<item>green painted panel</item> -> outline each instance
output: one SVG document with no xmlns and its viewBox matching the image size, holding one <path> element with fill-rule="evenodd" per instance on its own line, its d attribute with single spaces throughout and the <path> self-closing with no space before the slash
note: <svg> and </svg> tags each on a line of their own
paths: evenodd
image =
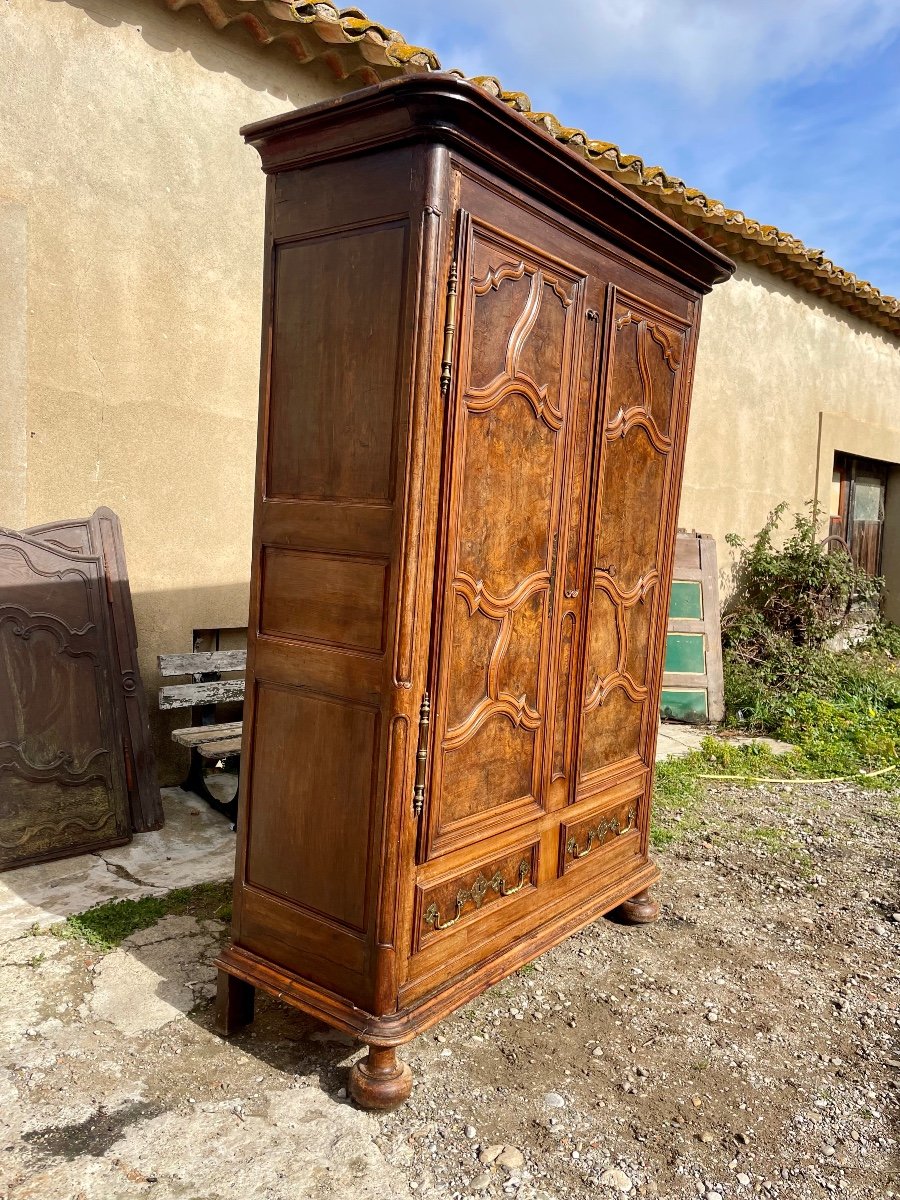
<svg viewBox="0 0 900 1200">
<path fill-rule="evenodd" d="M 661 713 L 664 718 L 690 722 L 706 722 L 708 718 L 708 703 L 706 690 L 700 689 L 663 689 L 661 696 Z"/>
<path fill-rule="evenodd" d="M 669 613 L 670 618 L 703 620 L 702 589 L 700 581 L 676 581 L 672 583 Z"/>
<path fill-rule="evenodd" d="M 693 674 L 706 674 L 705 652 L 705 636 L 699 633 L 681 634 L 669 633 L 667 637 L 664 671 L 668 673 Z"/>
</svg>

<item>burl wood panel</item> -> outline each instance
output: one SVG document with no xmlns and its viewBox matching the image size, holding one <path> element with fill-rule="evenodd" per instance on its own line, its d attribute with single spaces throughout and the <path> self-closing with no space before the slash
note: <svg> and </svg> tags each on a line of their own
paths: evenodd
<svg viewBox="0 0 900 1200">
<path fill-rule="evenodd" d="M 599 516 L 595 537 L 580 746 L 580 780 L 631 760 L 650 764 L 649 732 L 656 702 L 647 676 L 653 631 L 657 629 L 662 595 L 661 582 L 663 541 L 672 503 L 673 442 L 670 432 L 675 424 L 686 331 L 634 298 L 618 292 L 611 312 L 608 377 L 598 499 Z"/>
<path fill-rule="evenodd" d="M 0 537 L 0 869 L 121 843 L 130 837 L 123 751 L 124 732 L 111 673 L 111 647 L 101 560 L 65 552 L 22 535 L 4 531 Z"/>
<path fill-rule="evenodd" d="M 366 866 L 375 770 L 374 759 L 378 714 L 367 708 L 297 690 L 264 685 L 258 688 L 255 710 L 253 787 L 262 795 L 278 795 L 279 805 L 261 804 L 251 815 L 247 864 L 247 881 L 362 932 L 365 926 Z"/>
<path fill-rule="evenodd" d="M 437 852 L 442 838 L 462 830 L 463 840 L 478 837 L 478 816 L 497 809 L 538 808 L 542 803 L 541 779 L 548 720 L 547 670 L 573 368 L 582 286 L 578 273 L 544 257 L 539 249 L 512 242 L 502 234 L 473 224 L 468 246 L 464 246 L 458 388 L 453 416 L 453 466 L 447 504 L 446 600 L 442 623 L 431 796 L 432 853 Z"/>
</svg>

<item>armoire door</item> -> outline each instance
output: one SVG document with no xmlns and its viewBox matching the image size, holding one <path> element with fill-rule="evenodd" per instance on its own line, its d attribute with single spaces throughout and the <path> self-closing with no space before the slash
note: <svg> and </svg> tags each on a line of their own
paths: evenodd
<svg viewBox="0 0 900 1200">
<path fill-rule="evenodd" d="M 607 317 L 607 385 L 599 443 L 596 509 L 579 740 L 576 800 L 602 790 L 607 783 L 649 768 L 653 763 L 658 707 L 657 672 L 650 669 L 661 649 L 666 588 L 664 550 L 668 543 L 667 530 L 674 520 L 683 422 L 680 411 L 688 327 L 676 318 L 624 292 L 610 288 Z"/>
<path fill-rule="evenodd" d="M 431 770 L 425 851 L 429 858 L 485 838 L 543 812 L 545 764 L 553 739 L 550 687 L 554 610 L 562 582 L 556 578 L 564 527 L 563 503 L 584 322 L 585 276 L 574 267 L 462 212 L 458 237 L 459 311 L 456 375 L 448 400 L 441 550 L 438 586 L 438 635 L 434 660 Z"/>
</svg>

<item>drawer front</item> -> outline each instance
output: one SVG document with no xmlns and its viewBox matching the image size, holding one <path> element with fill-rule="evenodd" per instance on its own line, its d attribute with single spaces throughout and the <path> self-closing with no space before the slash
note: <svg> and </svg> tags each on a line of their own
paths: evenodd
<svg viewBox="0 0 900 1200">
<path fill-rule="evenodd" d="M 482 862 L 473 864 L 442 879 L 431 879 L 417 885 L 414 912 L 413 953 L 447 937 L 449 931 L 458 931 L 475 923 L 493 922 L 515 897 L 534 892 L 538 876 L 538 841 L 508 851 Z"/>
<path fill-rule="evenodd" d="M 559 852 L 559 870 L 560 876 L 589 861 L 596 865 L 607 860 L 614 851 L 623 852 L 626 842 L 631 843 L 633 853 L 638 853 L 640 845 L 639 824 L 639 807 L 642 796 L 634 796 L 606 807 L 576 821 L 563 822 L 560 827 Z"/>
</svg>

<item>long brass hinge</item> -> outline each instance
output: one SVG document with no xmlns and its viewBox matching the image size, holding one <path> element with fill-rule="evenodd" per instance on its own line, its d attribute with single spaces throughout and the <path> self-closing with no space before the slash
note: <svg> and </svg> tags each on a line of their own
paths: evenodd
<svg viewBox="0 0 900 1200">
<path fill-rule="evenodd" d="M 448 394 L 451 381 L 452 369 L 452 361 L 456 324 L 458 281 L 458 264 L 455 258 L 451 263 L 448 277 L 446 315 L 440 382 L 441 396 L 445 399 Z"/>
<path fill-rule="evenodd" d="M 416 766 L 415 783 L 413 793 L 413 810 L 417 818 L 421 816 L 424 805 L 426 772 L 427 768 L 430 715 L 430 700 L 427 690 L 423 696 L 420 711 L 419 732 L 416 759 Z"/>
</svg>

